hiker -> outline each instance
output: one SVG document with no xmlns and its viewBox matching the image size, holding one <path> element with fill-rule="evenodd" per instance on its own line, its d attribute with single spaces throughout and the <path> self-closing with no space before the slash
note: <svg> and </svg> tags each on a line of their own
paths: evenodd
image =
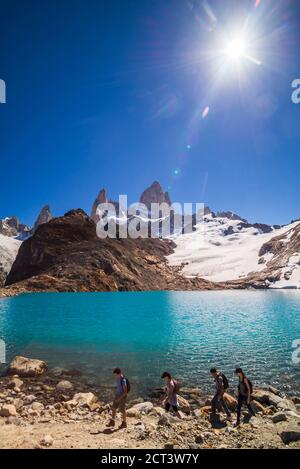
<svg viewBox="0 0 300 469">
<path fill-rule="evenodd" d="M 215 382 L 216 391 L 214 396 L 211 402 L 211 408 L 212 414 L 216 415 L 216 410 L 219 403 L 224 410 L 227 416 L 227 420 L 231 420 L 231 414 L 229 409 L 224 399 L 224 395 L 225 391 L 228 387 L 228 381 L 225 375 L 217 370 L 216 368 L 212 368 L 211 367 L 210 372 Z"/>
<path fill-rule="evenodd" d="M 110 422 L 106 425 L 109 427 L 114 427 L 115 423 L 115 419 L 117 410 L 119 410 L 122 414 L 122 423 L 119 429 L 127 427 L 126 418 L 126 403 L 127 395 L 130 390 L 130 385 L 128 380 L 122 373 L 120 368 L 115 368 L 113 372 L 115 376 L 116 380 L 116 395 L 113 402 L 112 409 L 112 414 Z"/>
<path fill-rule="evenodd" d="M 177 395 L 179 388 L 178 382 L 174 379 L 173 380 L 169 372 L 164 372 L 161 377 L 165 381 L 166 387 L 166 392 L 167 396 L 165 402 L 165 408 L 166 412 L 169 412 L 171 408 L 172 408 L 178 418 L 181 419 L 180 412 L 179 414 L 178 408 L 178 404 Z"/>
<path fill-rule="evenodd" d="M 244 402 L 245 402 L 249 411 L 252 416 L 255 416 L 255 413 L 251 406 L 251 396 L 253 388 L 251 382 L 245 375 L 241 368 L 236 368 L 235 373 L 239 377 L 238 391 L 238 395 L 237 416 L 237 420 L 234 425 L 236 427 L 240 425 L 240 419 L 242 406 Z"/>
</svg>

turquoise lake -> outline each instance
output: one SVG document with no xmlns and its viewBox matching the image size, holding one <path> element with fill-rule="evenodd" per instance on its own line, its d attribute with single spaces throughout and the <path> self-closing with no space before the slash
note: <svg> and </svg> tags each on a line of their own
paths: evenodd
<svg viewBox="0 0 300 469">
<path fill-rule="evenodd" d="M 130 379 L 136 392 L 145 391 L 161 384 L 160 376 L 163 370 L 168 370 L 186 385 L 197 386 L 205 390 L 211 388 L 209 370 L 211 366 L 217 366 L 227 374 L 232 384 L 236 384 L 232 369 L 238 365 L 243 367 L 254 382 L 261 385 L 271 384 L 294 395 L 300 394 L 300 364 L 292 363 L 293 340 L 300 339 L 300 291 L 222 291 L 217 292 L 175 292 L 63 293 L 31 294 L 0 300 L 0 338 L 6 342 L 7 362 L 17 354 L 46 360 L 51 367 L 78 368 L 87 376 L 93 376 L 100 384 L 112 384 L 112 369 L 117 366 L 121 367 Z"/>
</svg>

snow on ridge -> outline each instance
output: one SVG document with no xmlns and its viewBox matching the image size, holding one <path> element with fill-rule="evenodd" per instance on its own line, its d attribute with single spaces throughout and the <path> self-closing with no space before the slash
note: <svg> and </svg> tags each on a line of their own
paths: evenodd
<svg viewBox="0 0 300 469">
<path fill-rule="evenodd" d="M 22 243 L 21 241 L 13 237 L 11 237 L 0 234 L 0 270 L 6 274 L 8 274 L 15 259 Z"/>
<path fill-rule="evenodd" d="M 287 243 L 293 231 L 293 228 L 299 224 L 299 221 L 273 231 L 269 233 L 262 233 L 258 228 L 252 227 L 243 227 L 243 220 L 235 220 L 217 217 L 215 218 L 205 217 L 205 222 L 196 226 L 196 231 L 191 233 L 182 235 L 174 239 L 177 246 L 173 254 L 168 257 L 168 260 L 171 265 L 183 265 L 183 274 L 189 277 L 197 276 L 212 281 L 220 282 L 225 281 L 236 280 L 245 277 L 252 272 L 259 272 L 265 269 L 266 265 L 273 257 L 272 253 L 267 253 L 259 263 L 260 258 L 258 254 L 262 245 L 275 237 L 286 235 L 286 241 Z"/>
</svg>

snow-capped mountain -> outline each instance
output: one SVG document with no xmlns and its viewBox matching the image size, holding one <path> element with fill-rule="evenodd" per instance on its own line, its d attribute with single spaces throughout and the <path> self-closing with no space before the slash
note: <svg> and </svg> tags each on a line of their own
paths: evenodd
<svg viewBox="0 0 300 469">
<path fill-rule="evenodd" d="M 245 220 L 235 215 L 228 217 L 228 212 L 222 212 L 221 216 L 211 213 L 206 215 L 203 223 L 197 224 L 193 233 L 181 235 L 175 239 L 176 247 L 174 253 L 169 256 L 168 260 L 171 265 L 181 265 L 183 274 L 189 277 L 200 277 L 215 282 L 229 282 L 234 287 L 241 287 L 300 288 L 300 222 L 295 222 L 283 227 L 256 224 L 252 225 Z"/>
<path fill-rule="evenodd" d="M 1 220 L 0 221 L 0 234 L 11 237 L 19 237 L 20 239 L 24 239 L 30 235 L 30 229 L 27 225 L 20 223 L 17 217 L 7 217 Z"/>
<path fill-rule="evenodd" d="M 19 249 L 22 243 L 20 240 L 0 234 L 0 287 L 4 285 L 7 276 L 11 269 L 13 263 L 17 255 Z"/>
<path fill-rule="evenodd" d="M 14 262 L 22 242 L 32 235 L 39 225 L 46 223 L 52 219 L 50 208 L 48 205 L 42 208 L 36 221 L 33 228 L 31 230 L 27 225 L 21 224 L 16 216 L 3 218 L 0 222 L 0 288 L 4 285 L 6 278 L 10 271 L 13 263 Z"/>
</svg>

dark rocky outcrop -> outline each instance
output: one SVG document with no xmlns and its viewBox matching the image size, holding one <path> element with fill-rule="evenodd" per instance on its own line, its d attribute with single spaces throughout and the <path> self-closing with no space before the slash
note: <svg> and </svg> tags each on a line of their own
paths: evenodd
<svg viewBox="0 0 300 469">
<path fill-rule="evenodd" d="M 21 291 L 105 291 L 132 290 L 186 290 L 209 289 L 217 288 L 216 284 L 199 279 L 189 279 L 182 276 L 178 268 L 169 267 L 165 257 L 173 251 L 174 242 L 157 239 L 99 239 L 96 234 L 95 224 L 81 209 L 69 211 L 65 216 L 53 219 L 46 224 L 40 225 L 34 234 L 22 244 L 17 257 L 7 278 L 6 285 Z"/>
</svg>

